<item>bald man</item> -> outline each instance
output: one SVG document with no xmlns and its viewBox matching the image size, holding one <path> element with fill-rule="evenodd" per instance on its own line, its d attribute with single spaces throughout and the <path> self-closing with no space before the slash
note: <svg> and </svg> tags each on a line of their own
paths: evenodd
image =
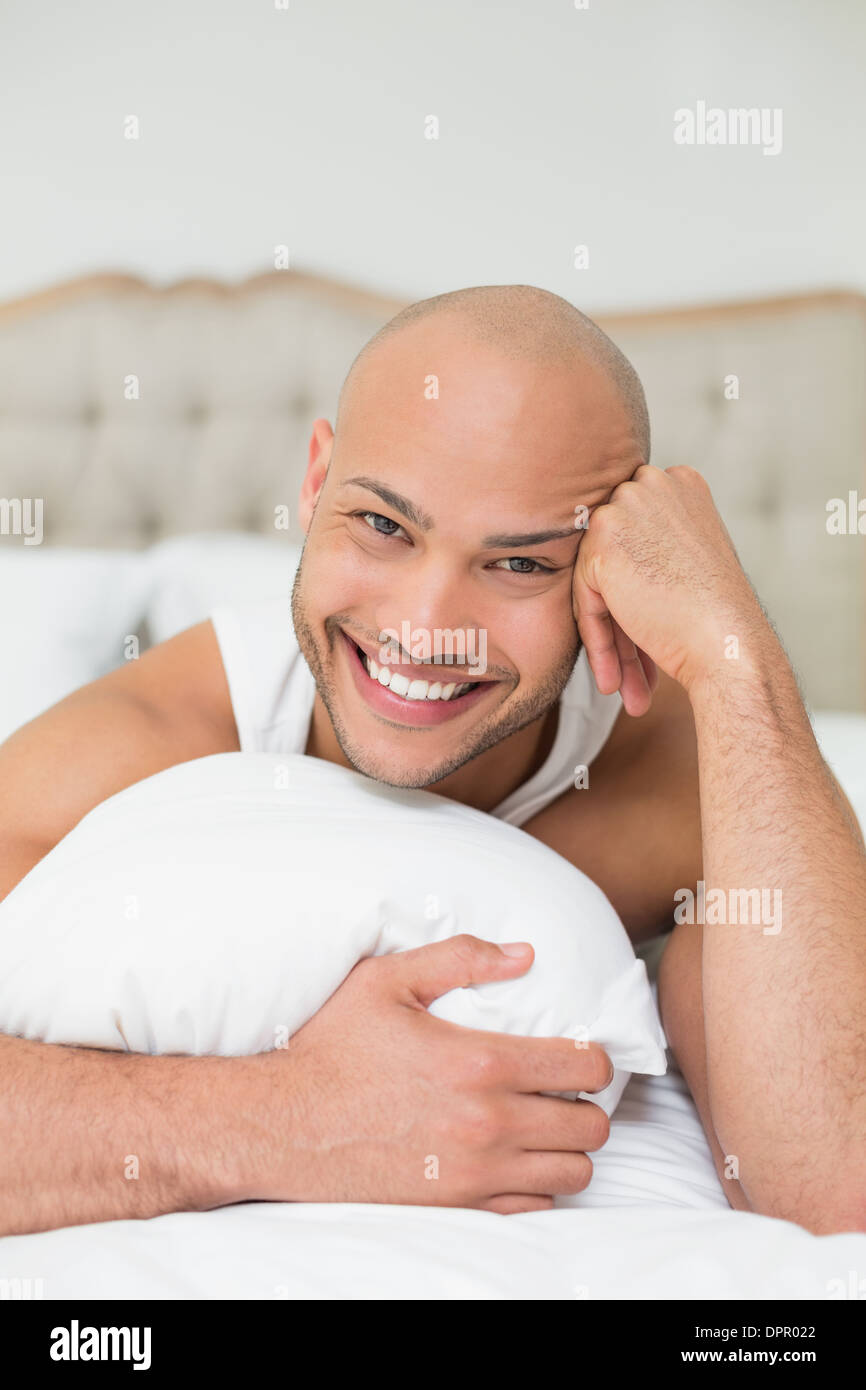
<svg viewBox="0 0 866 1390">
<path fill-rule="evenodd" d="M 636 373 L 596 325 L 559 297 L 527 286 L 491 286 L 437 296 L 400 313 L 356 358 L 340 396 L 336 430 L 316 420 L 299 507 L 306 539 L 292 594 L 292 617 L 253 605 L 200 624 L 71 696 L 16 733 L 0 750 L 0 896 L 8 892 L 93 806 L 134 782 L 182 761 L 241 748 L 283 748 L 338 763 L 395 786 L 425 788 L 524 826 L 600 884 L 637 944 L 672 925 L 677 904 L 702 881 L 723 895 L 760 890 L 785 913 L 737 924 L 723 913 L 674 926 L 660 969 L 660 1005 L 667 1035 L 691 1089 L 731 1206 L 795 1220 L 815 1231 L 866 1230 L 864 982 L 866 978 L 866 854 L 852 813 L 819 754 L 788 660 L 746 579 L 705 483 L 695 470 L 650 468 L 647 411 Z M 463 1030 L 430 1016 L 423 1006 L 450 988 L 523 974 L 532 952 L 465 939 L 361 963 L 284 1051 L 237 1059 L 116 1055 L 0 1037 L 0 1231 L 26 1231 L 259 1199 L 457 1204 L 505 1213 L 538 1210 L 586 1186 L 608 1126 L 600 1107 L 543 1093 L 601 1090 L 611 1074 L 606 1054 L 558 1039 L 524 1040 Z M 436 648 L 437 632 L 484 639 L 484 662 Z M 418 1155 L 448 1152 L 439 1183 L 425 1183 Z M 124 1182 L 120 1154 L 139 1153 L 147 1181 Z"/>
</svg>

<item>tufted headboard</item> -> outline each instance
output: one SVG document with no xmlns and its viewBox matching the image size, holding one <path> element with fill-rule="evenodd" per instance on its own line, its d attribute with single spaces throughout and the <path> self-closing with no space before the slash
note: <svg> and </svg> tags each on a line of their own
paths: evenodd
<svg viewBox="0 0 866 1390">
<path fill-rule="evenodd" d="M 235 287 L 197 279 L 158 289 L 127 275 L 96 275 L 0 307 L 0 498 L 43 498 L 46 543 L 136 548 L 173 533 L 242 528 L 273 536 L 274 506 L 285 503 L 294 521 L 287 539 L 301 539 L 294 516 L 312 421 L 322 415 L 333 422 L 337 392 L 355 352 L 403 303 L 297 271 L 267 273 Z M 790 652 L 812 707 L 866 709 L 866 535 L 827 533 L 827 501 L 866 498 L 866 298 L 840 292 L 762 302 L 598 318 L 639 370 L 649 398 L 655 465 L 690 463 L 705 473 L 751 578 Z M 0 534 L 0 546 L 21 540 Z"/>
<path fill-rule="evenodd" d="M 798 671 L 806 698 L 813 708 L 866 710 L 866 505 L 860 533 L 828 533 L 828 501 L 866 498 L 866 300 L 859 294 L 838 292 L 599 320 L 635 365 L 647 394 L 653 437 L 653 462 L 660 467 L 689 463 L 705 475 L 745 568 Z"/>
</svg>

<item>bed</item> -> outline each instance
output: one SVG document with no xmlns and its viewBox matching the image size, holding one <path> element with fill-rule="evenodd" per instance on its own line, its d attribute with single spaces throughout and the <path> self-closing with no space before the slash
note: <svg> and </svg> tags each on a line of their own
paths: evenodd
<svg viewBox="0 0 866 1390">
<path fill-rule="evenodd" d="M 132 643 L 159 641 L 205 616 L 219 603 L 284 592 L 299 538 L 296 526 L 274 530 L 274 506 L 293 503 L 310 422 L 331 415 L 341 375 L 365 338 L 399 305 L 309 277 L 269 276 L 236 289 L 196 282 L 160 291 L 124 277 L 98 277 L 0 310 L 0 493 L 44 499 L 44 545 L 27 547 L 11 528 L 0 539 L 0 637 L 7 659 L 0 699 L 0 737 L 71 689 L 119 663 Z M 793 1224 L 730 1211 L 684 1080 L 672 1060 L 666 1076 L 631 1078 L 588 1189 L 549 1212 L 506 1218 L 472 1211 L 380 1206 L 247 1203 L 211 1212 L 81 1227 L 0 1240 L 0 1282 L 45 1298 L 257 1299 L 831 1299 L 865 1296 L 866 1234 L 815 1237 Z M 645 376 L 656 425 L 656 463 L 708 460 L 706 469 L 747 567 L 795 658 L 820 742 L 861 820 L 866 825 L 866 680 L 864 676 L 864 544 L 858 536 L 829 536 L 825 500 L 863 487 L 864 406 L 855 381 L 866 357 L 863 302 L 841 295 L 605 322 Z M 718 399 L 719 374 L 734 365 L 753 387 L 746 411 L 728 415 Z M 811 362 L 819 388 L 798 391 L 796 372 Z M 837 427 L 816 461 L 817 442 L 830 407 Z M 139 400 L 124 400 L 123 381 L 134 374 L 141 384 Z M 642 952 L 654 978 L 659 941 Z"/>
</svg>

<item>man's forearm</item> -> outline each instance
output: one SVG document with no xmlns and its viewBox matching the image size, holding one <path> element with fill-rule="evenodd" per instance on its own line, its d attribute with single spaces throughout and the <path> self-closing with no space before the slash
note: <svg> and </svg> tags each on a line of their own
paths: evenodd
<svg viewBox="0 0 866 1390">
<path fill-rule="evenodd" d="M 740 660 L 727 661 L 690 690 L 698 738 L 706 900 L 702 968 L 709 1094 L 713 1123 L 725 1153 L 736 1160 L 740 1182 L 754 1210 L 800 1222 L 815 1230 L 866 1229 L 866 864 L 863 846 L 819 752 L 792 671 L 770 628 Z M 742 922 L 743 908 L 757 903 L 753 889 L 761 891 L 760 921 Z"/>
<path fill-rule="evenodd" d="M 0 1035 L 0 1235 L 31 1232 L 91 1222 L 148 1217 L 180 1210 L 205 1210 L 244 1198 L 251 1175 L 266 1167 L 267 1132 L 260 1100 L 272 1094 L 272 1079 L 263 1077 L 268 1056 L 242 1058 L 147 1056 L 50 1045 Z"/>
</svg>

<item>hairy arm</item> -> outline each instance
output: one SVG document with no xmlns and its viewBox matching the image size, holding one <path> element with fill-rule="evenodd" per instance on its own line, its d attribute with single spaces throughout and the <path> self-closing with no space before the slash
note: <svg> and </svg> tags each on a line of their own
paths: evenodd
<svg viewBox="0 0 866 1390">
<path fill-rule="evenodd" d="M 237 1201 L 246 1194 L 244 1167 L 264 1127 L 255 1115 L 272 1088 L 263 1067 L 268 1057 L 233 1058 L 146 1056 L 67 1047 L 0 1035 L 0 1236 L 117 1219 L 144 1218 L 181 1210 L 203 1210 Z"/>
<path fill-rule="evenodd" d="M 701 947 L 708 1094 L 714 1127 L 726 1153 L 736 1157 L 741 1186 L 754 1210 L 798 1222 L 816 1232 L 866 1230 L 866 853 L 856 821 L 821 756 L 786 656 L 768 625 L 751 639 L 739 659 L 691 689 L 698 741 L 706 888 L 722 890 L 726 920 L 715 922 L 708 902 Z M 732 922 L 734 896 L 757 890 L 762 894 L 761 922 Z"/>
<path fill-rule="evenodd" d="M 752 741 L 732 716 L 727 744 L 716 724 L 706 725 L 699 782 L 700 743 L 689 698 L 681 687 L 662 674 L 650 712 L 636 720 L 622 715 L 611 739 L 591 769 L 589 789 L 569 792 L 524 826 L 594 879 L 616 907 L 636 945 L 671 923 L 678 889 L 697 891 L 698 880 L 741 888 L 771 886 L 763 863 L 775 853 L 791 877 L 781 884 L 784 913 L 781 933 L 765 936 L 759 925 L 675 924 L 658 968 L 659 1007 L 666 1035 L 696 1105 L 724 1192 L 733 1209 L 786 1217 L 815 1231 L 861 1229 L 866 1188 L 863 1015 L 866 884 L 859 886 L 863 848 L 854 813 L 820 757 L 804 710 L 797 744 L 770 752 L 757 726 L 749 769 L 741 762 Z M 826 1146 L 818 1139 L 830 1127 L 843 1143 L 830 1171 Z M 840 902 L 821 903 L 822 884 L 834 873 Z M 825 925 L 828 906 L 837 927 L 829 936 Z M 803 710 L 791 675 L 791 696 Z M 787 932 L 787 950 L 776 953 Z M 808 775 L 798 756 L 808 757 Z"/>
</svg>

